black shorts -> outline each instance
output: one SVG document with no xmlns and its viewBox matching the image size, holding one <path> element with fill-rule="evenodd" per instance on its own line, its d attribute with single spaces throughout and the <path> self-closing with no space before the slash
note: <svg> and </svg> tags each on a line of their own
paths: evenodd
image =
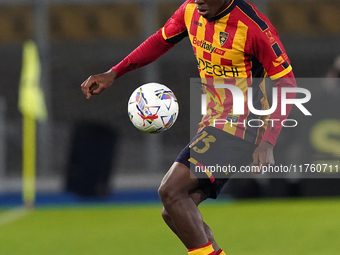
<svg viewBox="0 0 340 255">
<path fill-rule="evenodd" d="M 208 126 L 201 130 L 201 132 L 197 133 L 190 143 L 182 150 L 176 160 L 176 162 L 179 162 L 187 166 L 198 179 L 199 183 L 199 187 L 207 197 L 215 199 L 218 195 L 223 187 L 234 173 L 234 171 L 238 169 L 242 166 L 246 166 L 252 163 L 252 155 L 257 145 L 253 144 L 219 129 Z"/>
</svg>

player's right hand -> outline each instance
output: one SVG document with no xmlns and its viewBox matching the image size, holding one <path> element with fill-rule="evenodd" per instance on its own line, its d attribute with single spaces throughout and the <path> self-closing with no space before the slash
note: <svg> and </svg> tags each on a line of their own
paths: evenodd
<svg viewBox="0 0 340 255">
<path fill-rule="evenodd" d="M 275 165 L 275 162 L 274 158 L 273 151 L 274 146 L 270 143 L 265 141 L 261 141 L 259 145 L 255 150 L 253 154 L 253 164 L 252 162 L 253 167 L 252 169 L 253 173 L 261 173 L 262 171 L 262 166 L 273 165 Z"/>
<path fill-rule="evenodd" d="M 103 91 L 111 86 L 114 81 L 117 77 L 117 73 L 114 70 L 110 69 L 110 70 L 104 73 L 90 76 L 89 78 L 84 81 L 81 85 L 81 89 L 82 91 L 88 100 L 92 95 L 98 95 Z"/>
</svg>

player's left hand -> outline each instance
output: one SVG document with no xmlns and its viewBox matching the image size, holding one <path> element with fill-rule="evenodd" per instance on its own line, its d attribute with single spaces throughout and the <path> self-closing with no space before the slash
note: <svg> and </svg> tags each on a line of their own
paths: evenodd
<svg viewBox="0 0 340 255">
<path fill-rule="evenodd" d="M 260 145 L 256 148 L 253 154 L 253 165 L 258 167 L 258 171 L 253 171 L 256 173 L 261 173 L 261 166 L 266 165 L 274 165 L 275 163 L 273 151 L 274 146 L 271 144 L 265 141 L 261 141 Z"/>
</svg>

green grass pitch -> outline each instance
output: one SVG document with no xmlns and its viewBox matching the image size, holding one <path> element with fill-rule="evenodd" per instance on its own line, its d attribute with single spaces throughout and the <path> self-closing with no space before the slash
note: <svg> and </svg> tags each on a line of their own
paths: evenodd
<svg viewBox="0 0 340 255">
<path fill-rule="evenodd" d="M 0 210 L 0 253 L 4 255 L 113 255 L 119 254 L 158 255 L 174 255 L 187 254 L 186 250 L 174 234 L 173 235 L 163 222 L 160 215 L 161 205 L 119 206 L 95 206 L 39 208 L 17 219 L 7 223 L 1 220 L 8 210 Z M 204 218 L 214 231 L 216 239 L 228 255 L 287 255 L 316 254 L 325 255 L 340 254 L 340 200 L 259 200 L 227 203 L 219 202 L 210 202 L 200 207 Z"/>
</svg>

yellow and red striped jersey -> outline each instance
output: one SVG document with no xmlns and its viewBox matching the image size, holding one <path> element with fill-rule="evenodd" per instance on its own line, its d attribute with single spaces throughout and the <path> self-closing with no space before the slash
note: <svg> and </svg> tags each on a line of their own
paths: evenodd
<svg viewBox="0 0 340 255">
<path fill-rule="evenodd" d="M 251 113 L 247 107 L 248 100 L 247 91 L 250 86 L 253 90 L 253 104 L 256 109 L 261 110 L 269 109 L 265 90 L 264 77 L 268 75 L 272 79 L 278 79 L 289 73 L 292 69 L 290 62 L 280 40 L 277 32 L 268 19 L 251 4 L 243 0 L 232 0 L 228 7 L 214 17 L 207 19 L 198 14 L 194 0 L 187 0 L 175 13 L 162 28 L 163 38 L 170 43 L 176 43 L 186 36 L 190 39 L 197 61 L 198 69 L 203 84 L 207 84 L 205 89 L 216 98 L 207 97 L 207 113 L 199 124 L 200 129 L 206 126 L 213 126 L 253 143 L 260 143 L 268 124 L 266 120 L 269 116 L 258 116 Z M 233 115 L 233 101 L 231 92 L 226 89 L 213 89 L 211 77 L 214 83 L 234 85 L 241 89 L 244 95 L 245 113 L 241 115 Z M 250 119 L 262 120 L 265 124 L 261 127 L 252 127 L 247 124 Z M 213 125 L 216 119 L 229 119 L 234 119 L 232 127 L 229 123 Z"/>
</svg>

